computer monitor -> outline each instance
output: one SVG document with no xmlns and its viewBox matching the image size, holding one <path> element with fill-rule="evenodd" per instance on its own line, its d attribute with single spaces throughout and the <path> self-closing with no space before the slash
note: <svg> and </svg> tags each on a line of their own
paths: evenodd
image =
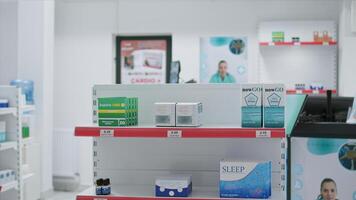
<svg viewBox="0 0 356 200">
<path fill-rule="evenodd" d="M 179 83 L 179 75 L 181 70 L 181 66 L 180 61 L 173 61 L 172 63 L 171 61 L 170 72 L 169 83 Z"/>
</svg>

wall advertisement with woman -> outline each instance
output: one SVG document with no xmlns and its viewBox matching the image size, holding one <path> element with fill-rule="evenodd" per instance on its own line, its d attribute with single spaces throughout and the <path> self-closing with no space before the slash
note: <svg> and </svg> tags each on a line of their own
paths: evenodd
<svg viewBox="0 0 356 200">
<path fill-rule="evenodd" d="M 337 139 L 315 138 L 291 138 L 291 200 L 356 200 L 356 139 Z"/>
<path fill-rule="evenodd" d="M 246 83 L 248 80 L 248 48 L 247 37 L 202 37 L 200 40 L 200 83 Z"/>
</svg>

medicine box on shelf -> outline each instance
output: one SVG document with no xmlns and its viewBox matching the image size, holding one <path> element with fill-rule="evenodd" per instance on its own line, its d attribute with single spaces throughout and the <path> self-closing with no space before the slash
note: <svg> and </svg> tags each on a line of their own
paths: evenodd
<svg viewBox="0 0 356 200">
<path fill-rule="evenodd" d="M 0 142 L 2 142 L 6 141 L 6 122 L 4 121 L 0 121 Z"/>
<path fill-rule="evenodd" d="M 155 192 L 156 196 L 163 197 L 188 197 L 192 191 L 192 180 L 191 176 L 185 175 L 172 175 L 168 176 L 162 177 L 156 179 L 155 184 Z"/>
<path fill-rule="evenodd" d="M 189 126 L 196 127 L 201 125 L 201 121 L 203 109 L 203 107 L 202 103 L 198 102 L 199 103 L 177 103 L 176 106 L 176 126 Z"/>
<path fill-rule="evenodd" d="M 156 103 L 155 104 L 155 122 L 156 126 L 176 126 L 176 103 L 162 102 L 158 102 Z"/>
</svg>

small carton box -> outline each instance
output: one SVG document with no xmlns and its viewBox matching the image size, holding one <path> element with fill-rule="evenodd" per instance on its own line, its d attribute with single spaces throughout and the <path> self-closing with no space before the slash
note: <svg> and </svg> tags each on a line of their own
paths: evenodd
<svg viewBox="0 0 356 200">
<path fill-rule="evenodd" d="M 262 91 L 263 89 L 262 84 L 243 84 L 241 88 L 242 92 L 241 93 L 241 126 L 244 127 L 251 127 L 255 128 L 262 127 L 263 122 L 262 119 L 263 116 L 262 111 L 263 111 L 262 106 L 262 97 L 263 99 Z"/>
<path fill-rule="evenodd" d="M 0 142 L 2 142 L 6 141 L 6 122 L 4 121 L 0 121 Z"/>
<path fill-rule="evenodd" d="M 264 118 L 263 116 L 264 122 L 264 127 L 271 128 L 282 128 L 284 127 L 285 119 L 285 88 L 283 84 L 264 84 L 263 93 L 263 108 Z"/>
<path fill-rule="evenodd" d="M 187 197 L 191 194 L 192 190 L 192 179 L 190 175 L 168 175 L 170 176 L 161 177 L 156 179 L 155 182 L 155 193 L 157 197 Z"/>
<path fill-rule="evenodd" d="M 134 119 L 137 118 L 137 102 L 138 102 L 137 98 L 119 97 L 106 97 L 104 98 L 99 98 L 98 101 L 98 116 L 99 126 L 128 126 L 137 125 L 137 120 Z"/>
<path fill-rule="evenodd" d="M 219 185 L 220 193 L 220 197 L 225 198 L 253 198 L 266 199 L 271 196 L 271 161 L 264 162 L 254 161 L 225 160 L 224 160 L 220 160 L 220 181 Z"/>
<path fill-rule="evenodd" d="M 198 102 L 196 103 L 177 103 L 176 106 L 176 126 L 183 126 L 194 127 L 201 126 L 201 121 L 203 109 L 203 107 L 202 103 Z"/>
<path fill-rule="evenodd" d="M 155 122 L 156 126 L 175 126 L 176 124 L 176 103 L 162 102 L 157 102 L 159 103 L 155 103 Z"/>
</svg>

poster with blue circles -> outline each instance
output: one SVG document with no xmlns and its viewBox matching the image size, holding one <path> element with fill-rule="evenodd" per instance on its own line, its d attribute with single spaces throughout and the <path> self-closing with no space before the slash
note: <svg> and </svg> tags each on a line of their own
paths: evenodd
<svg viewBox="0 0 356 200">
<path fill-rule="evenodd" d="M 346 199 L 351 200 L 356 200 L 356 139 L 342 139 L 320 138 L 291 138 L 291 200 L 342 200 Z"/>
<path fill-rule="evenodd" d="M 234 37 L 216 36 L 214 37 L 204 37 L 200 38 L 200 83 L 246 83 L 248 80 L 248 42 L 247 37 Z"/>
</svg>

